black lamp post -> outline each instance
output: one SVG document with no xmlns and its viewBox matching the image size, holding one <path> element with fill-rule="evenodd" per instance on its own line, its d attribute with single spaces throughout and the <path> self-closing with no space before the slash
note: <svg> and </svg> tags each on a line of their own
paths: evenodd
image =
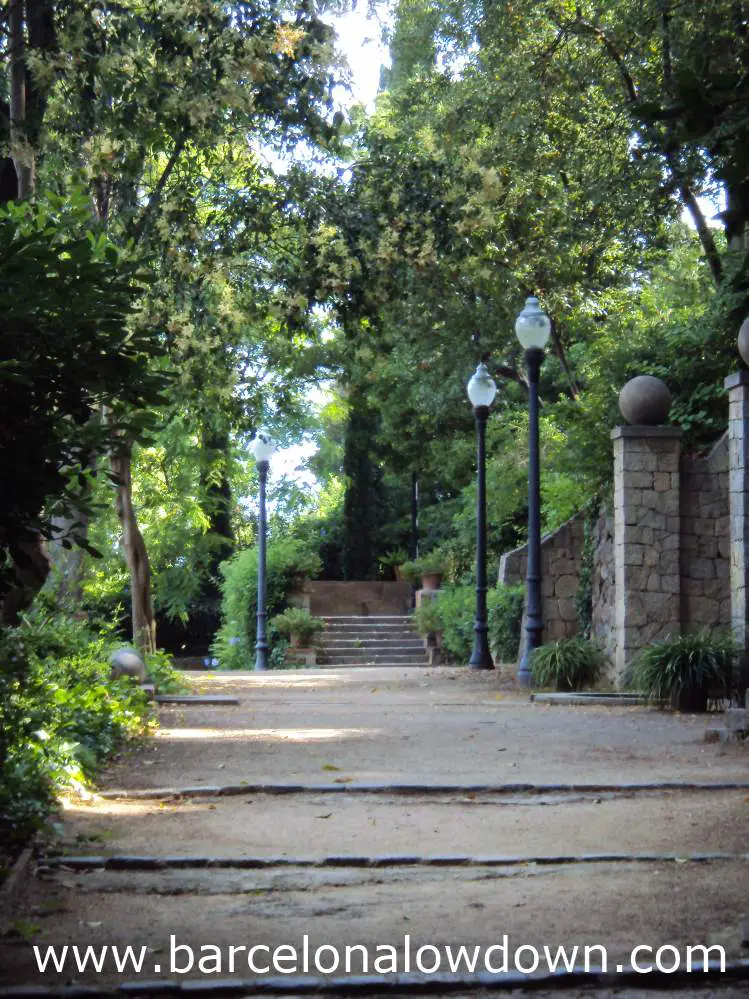
<svg viewBox="0 0 749 999">
<path fill-rule="evenodd" d="M 543 621 L 541 581 L 540 484 L 539 454 L 538 385 L 540 368 L 544 358 L 544 348 L 550 336 L 551 326 L 550 320 L 540 308 L 537 297 L 528 297 L 524 308 L 516 320 L 516 334 L 524 349 L 529 382 L 529 454 L 528 477 L 528 554 L 526 584 L 526 630 L 527 638 L 524 651 L 518 666 L 517 679 L 522 686 L 529 687 L 532 683 L 530 660 L 533 651 L 542 644 Z"/>
<path fill-rule="evenodd" d="M 275 451 L 275 446 L 267 431 L 259 428 L 252 443 L 252 448 L 257 464 L 259 485 L 258 542 L 257 618 L 256 633 L 256 653 L 255 670 L 262 671 L 268 669 L 267 660 L 268 652 L 266 595 L 267 591 L 266 572 L 266 488 L 270 459 Z"/>
<path fill-rule="evenodd" d="M 476 614 L 474 630 L 474 645 L 469 664 L 470 669 L 484 670 L 495 669 L 488 644 L 486 556 L 486 518 L 485 433 L 490 407 L 496 395 L 497 387 L 484 363 L 480 363 L 467 385 L 467 392 L 475 414 L 477 437 L 477 472 L 476 575 Z"/>
</svg>

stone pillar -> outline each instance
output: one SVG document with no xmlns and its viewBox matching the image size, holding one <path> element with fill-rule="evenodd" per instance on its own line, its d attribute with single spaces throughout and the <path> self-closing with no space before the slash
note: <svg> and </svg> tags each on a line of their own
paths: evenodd
<svg viewBox="0 0 749 999">
<path fill-rule="evenodd" d="M 616 636 L 615 669 L 617 685 L 621 685 L 626 676 L 627 668 L 641 650 L 654 641 L 680 632 L 680 477 L 679 472 L 681 428 L 660 426 L 619 426 L 612 431 L 614 446 L 614 548 L 616 605 L 615 626 Z"/>
<path fill-rule="evenodd" d="M 724 382 L 729 394 L 729 485 L 731 622 L 734 637 L 749 656 L 749 371 L 740 371 L 728 377 Z"/>
</svg>

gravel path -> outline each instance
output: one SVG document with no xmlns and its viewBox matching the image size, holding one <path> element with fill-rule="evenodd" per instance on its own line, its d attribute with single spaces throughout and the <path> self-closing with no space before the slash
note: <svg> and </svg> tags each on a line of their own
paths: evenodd
<svg viewBox="0 0 749 999">
<path fill-rule="evenodd" d="M 749 909 L 749 771 L 746 747 L 704 743 L 705 718 L 670 715 L 644 708 L 546 706 L 501 689 L 496 675 L 457 670 L 365 669 L 360 670 L 201 676 L 196 686 L 209 694 L 232 693 L 238 706 L 162 706 L 158 735 L 117 761 L 101 783 L 108 796 L 66 803 L 60 853 L 43 861 L 24 889 L 13 934 L 0 943 L 0 981 L 9 986 L 117 985 L 138 980 L 141 995 L 201 978 L 205 987 L 232 978 L 241 994 L 253 994 L 259 980 L 239 958 L 232 974 L 226 961 L 230 946 L 299 946 L 306 935 L 312 946 L 392 946 L 402 963 L 409 936 L 414 946 L 498 945 L 506 934 L 511 946 L 606 945 L 610 966 L 628 965 L 632 946 L 720 944 L 734 963 L 749 956 L 741 944 L 740 916 Z M 131 970 L 38 972 L 31 945 L 143 945 L 146 959 L 140 978 Z M 196 951 L 208 944 L 221 948 L 222 965 L 169 975 L 170 937 Z M 622 979 L 621 985 L 601 982 L 552 989 L 553 995 L 650 996 L 646 987 Z M 737 996 L 749 990 L 749 968 L 745 982 L 688 983 L 678 989 L 683 996 Z M 120 795 L 148 788 L 156 796 L 141 801 Z M 231 798 L 206 791 L 234 784 Z M 302 984 L 289 979 L 287 994 L 303 994 Z M 484 995 L 478 982 L 463 995 Z M 461 995 L 456 982 L 442 990 Z M 667 791 L 647 787 L 670 783 Z"/>
</svg>

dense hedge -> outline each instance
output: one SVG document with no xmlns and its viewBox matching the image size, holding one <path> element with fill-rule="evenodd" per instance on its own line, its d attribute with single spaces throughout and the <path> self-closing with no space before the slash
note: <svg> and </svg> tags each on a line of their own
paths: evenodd
<svg viewBox="0 0 749 999">
<path fill-rule="evenodd" d="M 223 577 L 222 598 L 222 623 L 212 647 L 212 654 L 217 658 L 221 669 L 251 669 L 254 665 L 257 604 L 257 578 L 258 564 L 257 549 L 253 547 L 240 552 L 221 567 Z M 301 542 L 290 538 L 269 541 L 267 548 L 267 614 L 268 620 L 285 610 L 287 596 L 301 577 L 318 575 L 321 560 Z M 273 646 L 274 635 L 269 632 L 269 638 Z"/>
<path fill-rule="evenodd" d="M 109 656 L 113 647 L 123 644 L 110 628 L 97 633 L 82 623 L 57 615 L 30 614 L 19 627 L 0 632 L 0 844 L 10 854 L 39 827 L 54 805 L 56 794 L 63 789 L 81 789 L 94 777 L 97 766 L 114 752 L 125 740 L 141 734 L 147 728 L 150 712 L 145 695 L 128 679 L 110 680 Z M 147 663 L 162 689 L 175 689 L 175 675 L 161 654 Z"/>
<path fill-rule="evenodd" d="M 424 602 L 415 612 L 415 623 L 421 634 L 436 632 L 441 634 L 441 647 L 455 663 L 464 664 L 469 660 L 473 645 L 476 603 L 475 589 L 471 586 L 445 587 L 434 600 Z M 487 594 L 489 641 L 493 656 L 502 661 L 514 661 L 518 651 L 523 604 L 523 586 L 508 587 L 499 586 L 489 590 Z"/>
</svg>

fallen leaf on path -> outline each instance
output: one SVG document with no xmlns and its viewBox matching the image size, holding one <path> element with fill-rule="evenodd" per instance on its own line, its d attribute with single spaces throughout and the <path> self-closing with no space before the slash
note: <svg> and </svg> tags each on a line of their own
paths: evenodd
<svg viewBox="0 0 749 999">
<path fill-rule="evenodd" d="M 354 779 L 351 777 L 344 777 L 340 778 L 336 778 L 333 783 L 347 783 L 352 781 Z"/>
<path fill-rule="evenodd" d="M 328 819 L 332 816 L 333 812 L 325 814 L 317 815 L 316 814 L 315 818 L 320 819 Z"/>
<path fill-rule="evenodd" d="M 324 764 L 322 767 L 323 770 L 328 771 L 332 771 L 339 772 L 341 768 L 331 764 Z"/>
</svg>

